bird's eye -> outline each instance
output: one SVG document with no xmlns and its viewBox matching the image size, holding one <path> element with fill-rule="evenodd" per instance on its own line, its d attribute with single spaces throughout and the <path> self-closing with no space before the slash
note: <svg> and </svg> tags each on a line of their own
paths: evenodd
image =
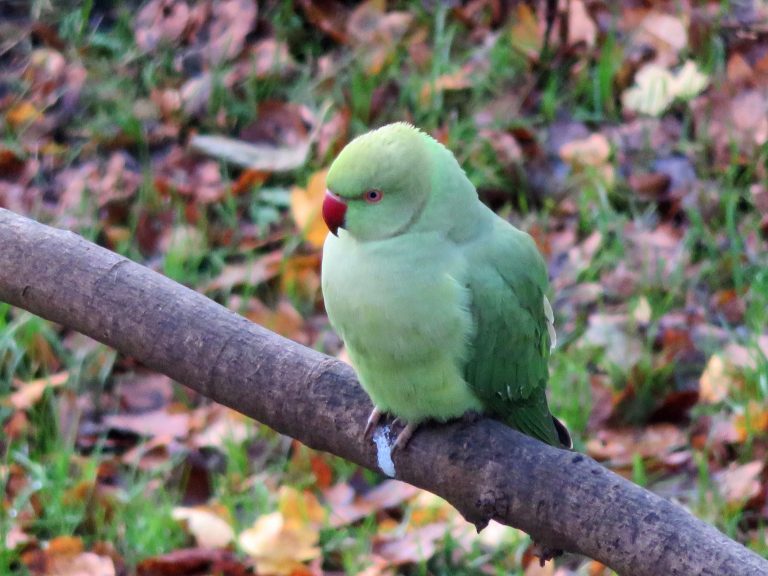
<svg viewBox="0 0 768 576">
<path fill-rule="evenodd" d="M 367 202 L 372 204 L 377 203 L 383 198 L 383 194 L 380 190 L 376 189 L 372 189 L 365 192 L 364 197 Z"/>
</svg>

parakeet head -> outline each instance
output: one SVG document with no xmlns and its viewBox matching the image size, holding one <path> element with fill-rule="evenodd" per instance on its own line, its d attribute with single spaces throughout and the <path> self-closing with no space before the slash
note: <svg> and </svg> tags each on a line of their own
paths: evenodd
<svg viewBox="0 0 768 576">
<path fill-rule="evenodd" d="M 363 241 L 387 238 L 404 233 L 418 220 L 427 202 L 431 191 L 430 138 L 408 123 L 394 123 L 358 137 L 345 147 L 333 163 L 327 177 L 327 189 L 322 211 L 324 220 L 332 233 L 336 234 L 338 228 L 342 228 L 355 238 Z"/>
</svg>

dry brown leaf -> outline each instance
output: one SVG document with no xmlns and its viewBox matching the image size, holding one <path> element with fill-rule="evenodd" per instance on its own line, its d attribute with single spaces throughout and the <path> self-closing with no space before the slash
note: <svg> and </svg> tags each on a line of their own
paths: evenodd
<svg viewBox="0 0 768 576">
<path fill-rule="evenodd" d="M 65 371 L 46 377 L 27 382 L 14 381 L 17 390 L 4 402 L 19 411 L 28 410 L 41 399 L 46 389 L 50 387 L 55 388 L 63 385 L 69 380 L 69 372 Z"/>
<path fill-rule="evenodd" d="M 688 36 L 686 27 L 680 18 L 672 15 L 656 11 L 652 11 L 647 14 L 640 23 L 632 42 L 636 46 L 647 45 L 655 49 L 655 58 L 654 62 L 662 66 L 669 67 L 677 63 L 679 53 L 687 46 Z"/>
<path fill-rule="evenodd" d="M 409 12 L 385 12 L 386 2 L 382 0 L 367 0 L 356 7 L 347 20 L 347 33 L 351 43 L 358 49 L 358 57 L 363 63 L 369 75 L 378 75 L 386 64 L 394 54 L 398 44 L 409 28 L 414 16 Z"/>
<path fill-rule="evenodd" d="M 742 465 L 733 462 L 724 470 L 715 474 L 715 478 L 720 494 L 728 505 L 740 508 L 751 499 L 759 495 L 762 490 L 761 476 L 765 467 L 765 461 L 758 460 Z"/>
<path fill-rule="evenodd" d="M 163 555 L 144 559 L 137 566 L 137 576 L 186 576 L 194 574 L 213 574 L 223 576 L 248 576 L 253 574 L 253 570 L 239 561 L 233 552 L 221 549 L 189 548 L 172 551 Z"/>
<path fill-rule="evenodd" d="M 252 425 L 252 420 L 238 412 L 218 404 L 214 404 L 204 410 L 199 409 L 194 412 L 195 422 L 193 427 L 196 431 L 190 440 L 191 445 L 198 448 L 209 447 L 222 447 L 227 443 L 242 443 L 250 436 Z"/>
<path fill-rule="evenodd" d="M 391 537 L 378 537 L 373 544 L 373 555 L 390 566 L 399 566 L 407 564 L 427 562 L 437 551 L 437 544 L 448 534 L 449 528 L 445 523 L 433 523 L 407 532 L 403 535 Z"/>
<path fill-rule="evenodd" d="M 5 536 L 5 549 L 11 551 L 15 550 L 17 547 L 22 546 L 32 541 L 33 539 L 30 535 L 24 532 L 21 527 L 14 523 L 12 523 Z M 2 470 L 0 470 L 0 475 L 2 475 Z"/>
<path fill-rule="evenodd" d="M 282 486 L 279 495 L 278 511 L 259 517 L 252 527 L 241 533 L 238 541 L 241 548 L 254 559 L 259 573 L 271 575 L 288 575 L 305 569 L 304 563 L 320 557 L 321 551 L 318 546 L 320 528 L 324 525 L 326 518 L 326 511 L 309 491 L 302 492 L 290 487 Z"/>
<path fill-rule="evenodd" d="M 282 251 L 276 250 L 265 255 L 254 261 L 237 264 L 232 264 L 225 266 L 221 273 L 201 288 L 203 292 L 226 291 L 242 285 L 257 286 L 276 277 L 280 272 L 283 259 Z"/>
<path fill-rule="evenodd" d="M 255 26 L 257 14 L 257 3 L 253 0 L 219 0 L 213 12 L 213 20 L 209 32 L 209 41 L 204 50 L 209 62 L 215 66 L 238 55 L 242 51 L 246 37 Z"/>
<path fill-rule="evenodd" d="M 636 455 L 648 460 L 665 463 L 671 458 L 671 463 L 678 464 L 677 459 L 674 455 L 678 449 L 686 447 L 688 444 L 685 432 L 672 424 L 654 424 L 642 429 L 605 429 L 598 431 L 596 435 L 587 442 L 587 453 L 598 461 L 608 461 L 612 467 L 621 468 L 630 467 Z"/>
<path fill-rule="evenodd" d="M 592 48 L 595 44 L 597 35 L 597 27 L 590 15 L 583 1 L 584 0 L 570 0 L 568 3 L 569 7 L 568 18 L 568 42 L 569 46 L 573 46 L 583 42 L 588 48 Z"/>
<path fill-rule="evenodd" d="M 256 298 L 250 300 L 246 311 L 239 311 L 248 319 L 276 333 L 303 344 L 308 345 L 308 337 L 304 330 L 304 321 L 301 315 L 288 300 L 282 298 L 274 308 L 268 307 Z"/>
<path fill-rule="evenodd" d="M 313 301 L 318 295 L 320 291 L 320 276 L 321 252 L 313 252 L 315 253 L 300 255 L 295 255 L 291 257 L 284 263 L 280 280 L 281 292 L 284 294 L 296 294 Z"/>
<path fill-rule="evenodd" d="M 582 167 L 587 166 L 598 167 L 604 165 L 610 157 L 611 149 L 610 144 L 604 135 L 597 133 L 593 133 L 586 139 L 570 141 L 562 146 L 559 151 L 560 159 L 574 167 Z"/>
<path fill-rule="evenodd" d="M 735 51 L 728 59 L 726 73 L 729 84 L 734 85 L 744 84 L 752 80 L 754 73 L 752 68 L 743 55 Z"/>
<path fill-rule="evenodd" d="M 338 484 L 325 492 L 325 497 L 330 509 L 330 524 L 334 527 L 339 527 L 349 525 L 378 511 L 396 507 L 420 493 L 418 489 L 408 484 L 394 480 L 386 480 L 369 492 L 357 498 L 353 489 L 347 484 Z"/>
<path fill-rule="evenodd" d="M 55 538 L 48 543 L 48 547 L 44 550 L 33 551 L 22 556 L 34 576 L 115 576 L 116 570 L 112 558 L 91 552 L 84 551 L 84 545 L 80 538 L 68 536 L 61 536 Z"/>
<path fill-rule="evenodd" d="M 512 24 L 507 35 L 512 46 L 532 60 L 537 60 L 542 49 L 544 40 L 543 33 L 537 21 L 536 16 L 531 7 L 525 3 L 521 2 L 516 4 L 516 15 L 511 20 Z"/>
<path fill-rule="evenodd" d="M 320 529 L 325 523 L 327 517 L 327 513 L 325 509 L 311 492 L 307 491 L 300 491 L 288 486 L 281 486 L 278 497 L 278 510 L 283 516 L 287 525 L 298 526 L 310 526 L 315 529 Z"/>
<path fill-rule="evenodd" d="M 297 526 L 287 521 L 279 511 L 258 518 L 252 527 L 247 529 L 241 533 L 238 539 L 239 544 L 243 551 L 253 558 L 259 574 L 281 576 L 287 576 L 304 570 L 304 563 L 320 557 L 321 551 L 318 546 L 319 540 L 319 532 L 309 526 Z"/>
<path fill-rule="evenodd" d="M 299 4 L 310 22 L 339 43 L 346 44 L 350 42 L 350 38 L 346 32 L 346 22 L 348 18 L 348 11 L 345 5 L 335 0 L 299 0 Z"/>
<path fill-rule="evenodd" d="M 612 186 L 615 180 L 614 169 L 609 161 L 611 154 L 611 147 L 606 137 L 598 133 L 593 133 L 589 137 L 579 140 L 573 140 L 564 144 L 559 151 L 559 157 L 577 173 L 582 173 L 589 170 L 594 170 L 606 186 Z"/>
<path fill-rule="evenodd" d="M 489 129 L 480 129 L 479 134 L 480 138 L 484 139 L 493 149 L 497 156 L 497 158 L 502 165 L 506 167 L 518 165 L 523 161 L 523 155 L 521 147 L 513 135 L 504 131 Z"/>
<path fill-rule="evenodd" d="M 11 107 L 6 114 L 6 121 L 11 127 L 17 130 L 25 126 L 34 122 L 42 117 L 42 112 L 32 103 L 28 101 L 22 101 Z"/>
<path fill-rule="evenodd" d="M 600 348 L 604 350 L 606 359 L 616 366 L 629 370 L 639 362 L 644 352 L 642 340 L 632 326 L 627 315 L 623 314 L 609 314 L 595 313 L 590 316 L 587 329 L 579 341 L 579 346 Z"/>
<path fill-rule="evenodd" d="M 138 13 L 134 27 L 135 40 L 138 47 L 145 52 L 151 52 L 162 43 L 171 45 L 180 41 L 189 23 L 190 17 L 190 8 L 184 0 L 151 0 Z"/>
<path fill-rule="evenodd" d="M 636 305 L 632 313 L 632 316 L 635 322 L 640 325 L 648 325 L 652 317 L 652 309 L 649 301 L 646 296 L 641 296 Z"/>
<path fill-rule="evenodd" d="M 750 437 L 756 433 L 763 433 L 768 432 L 768 408 L 763 404 L 753 400 L 750 400 L 745 410 L 734 415 L 732 419 L 732 424 L 740 442 L 744 442 Z"/>
<path fill-rule="evenodd" d="M 173 519 L 184 523 L 186 529 L 195 539 L 197 546 L 204 548 L 226 548 L 234 539 L 234 533 L 226 507 L 206 505 L 193 507 L 175 507 L 172 512 Z"/>
<path fill-rule="evenodd" d="M 316 149 L 316 156 L 321 162 L 329 155 L 335 156 L 347 142 L 350 122 L 351 118 L 351 112 L 349 108 L 345 107 L 335 113 L 329 120 L 325 121 L 319 130 Z"/>
<path fill-rule="evenodd" d="M 310 178 L 306 188 L 292 187 L 290 201 L 291 213 L 298 229 L 309 244 L 316 249 L 321 248 L 328 233 L 328 229 L 322 218 L 322 204 L 325 193 L 327 170 L 321 170 L 313 174 Z"/>
<path fill-rule="evenodd" d="M 149 437 L 158 437 L 185 438 L 189 435 L 190 427 L 190 415 L 186 413 L 174 413 L 162 408 L 162 410 L 132 414 L 112 414 L 104 417 L 104 424 L 110 428 L 132 432 L 140 436 Z"/>
<path fill-rule="evenodd" d="M 444 74 L 437 78 L 434 82 L 430 81 L 424 84 L 420 93 L 420 101 L 422 105 L 427 105 L 435 93 L 450 91 L 454 91 L 466 89 L 472 86 L 472 82 L 471 75 L 474 69 L 473 65 L 466 65 L 452 73 Z"/>
<path fill-rule="evenodd" d="M 726 362 L 720 354 L 714 354 L 709 360 L 700 378 L 699 393 L 700 400 L 705 403 L 713 404 L 718 403 L 724 400 L 735 386 L 735 381 L 726 366 Z"/>
</svg>

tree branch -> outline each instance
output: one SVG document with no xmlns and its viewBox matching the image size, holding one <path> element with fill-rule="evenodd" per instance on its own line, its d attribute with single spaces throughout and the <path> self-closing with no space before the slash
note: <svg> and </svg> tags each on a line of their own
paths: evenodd
<svg viewBox="0 0 768 576">
<path fill-rule="evenodd" d="M 377 471 L 377 447 L 361 438 L 371 404 L 347 365 L 267 331 L 201 295 L 70 232 L 53 229 L 0 208 L 0 299 L 86 334 L 204 394 L 314 448 L 335 454 Z M 630 483 L 582 454 L 552 448 L 490 419 L 423 427 L 404 450 L 393 456 L 397 478 L 442 496 L 480 528 L 491 519 L 525 530 L 542 545 L 585 554 L 624 574 L 655 576 L 659 574 L 768 575 L 768 562 L 674 504 Z"/>
</svg>

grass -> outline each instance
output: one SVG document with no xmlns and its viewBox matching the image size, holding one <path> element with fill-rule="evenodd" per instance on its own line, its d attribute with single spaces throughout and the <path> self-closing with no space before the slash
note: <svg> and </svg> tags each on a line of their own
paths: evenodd
<svg viewBox="0 0 768 576">
<path fill-rule="evenodd" d="M 757 344 L 768 322 L 768 276 L 765 251 L 754 253 L 749 240 L 760 233 L 760 218 L 748 190 L 760 180 L 768 155 L 764 146 L 747 159 L 736 149 L 726 171 L 711 167 L 712 142 L 694 131 L 687 107 L 671 112 L 682 119 L 682 137 L 673 150 L 692 160 L 703 188 L 702 201 L 683 207 L 685 225 L 682 243 L 692 267 L 677 270 L 662 282 L 656 276 L 641 277 L 627 300 L 604 294 L 586 306 L 564 303 L 559 312 L 560 345 L 551 360 L 551 407 L 574 431 L 577 449 L 584 449 L 592 431 L 589 427 L 594 375 L 605 376 L 615 392 L 621 393 L 631 380 L 638 388 L 624 420 L 644 425 L 660 399 L 676 387 L 676 366 L 659 364 L 656 340 L 668 315 L 685 309 L 692 294 L 708 300 L 718 291 L 733 290 L 745 303 L 744 321 L 736 326 L 721 314 L 715 325 L 753 354 L 756 361 L 721 406 L 696 405 L 691 419 L 721 414 L 747 414 L 751 404 L 764 405 L 768 398 L 768 362 Z M 135 199 L 110 207 L 121 214 L 116 223 L 98 216 L 105 209 L 94 190 L 87 190 L 74 214 L 85 222 L 79 232 L 103 244 L 113 225 L 125 229 L 112 249 L 157 268 L 171 278 L 193 287 L 217 276 L 229 261 L 254 261 L 270 248 L 269 233 L 287 229 L 290 189 L 327 164 L 329 158 L 314 158 L 292 174 L 277 175 L 237 197 L 229 195 L 210 205 L 198 207 L 195 221 L 185 222 L 190 200 L 177 193 L 165 194 L 153 179 L 163 147 L 150 140 L 149 119 L 142 108 L 156 90 L 177 89 L 187 80 L 172 45 L 150 55 L 142 54 L 133 40 L 134 12 L 124 6 L 111 24 L 101 24 L 90 1 L 69 12 L 40 4 L 45 20 L 55 23 L 68 62 L 79 61 L 89 74 L 65 152 L 57 158 L 57 170 L 73 168 L 90 159 L 105 159 L 117 147 L 135 160 L 142 181 Z M 409 118 L 427 131 L 445 130 L 446 140 L 479 188 L 508 191 L 501 210 L 547 229 L 558 216 L 558 199 L 536 197 L 522 167 L 510 171 L 481 137 L 473 115 L 502 94 L 529 89 L 531 75 L 539 73 L 521 53 L 512 49 L 503 33 L 487 51 L 488 67 L 477 70 L 471 87 L 457 92 L 436 91 L 427 99 L 423 91 L 470 61 L 478 47 L 462 40 L 465 29 L 441 3 L 433 14 L 413 7 L 415 25 L 425 27 L 432 58 L 426 70 L 419 69 L 404 46 L 398 46 L 377 75 L 371 75 L 351 49 L 338 48 L 286 3 L 274 2 L 264 8 L 276 38 L 286 40 L 298 68 L 292 80 L 247 78 L 232 86 L 225 81 L 234 64 L 226 62 L 211 68 L 211 95 L 202 114 L 174 117 L 182 136 L 195 131 L 233 133 L 257 120 L 258 103 L 282 99 L 318 110 L 329 101 L 333 110 L 349 108 L 353 136 L 387 120 Z M 1 442 L 0 487 L 16 496 L 0 509 L 0 539 L 21 515 L 35 515 L 25 530 L 39 540 L 74 534 L 89 544 L 110 541 L 133 569 L 140 560 L 190 544 L 189 538 L 170 513 L 183 497 L 183 484 L 160 491 L 174 468 L 186 465 L 172 460 L 152 473 L 120 465 L 119 486 L 110 496 L 98 493 L 100 470 L 114 460 L 102 436 L 94 450 L 84 454 L 73 437 L 61 437 L 57 420 L 69 394 L 88 392 L 96 405 L 112 393 L 115 372 L 133 368 L 111 354 L 81 352 L 67 347 L 60 327 L 0 304 L 0 398 L 9 397 L 14 379 L 24 382 L 66 369 L 72 375 L 65 394 L 48 391 L 28 414 L 27 431 Z M 602 40 L 598 53 L 581 57 L 581 68 L 546 75 L 528 115 L 493 126 L 502 130 L 522 127 L 539 131 L 563 116 L 583 121 L 591 130 L 622 121 L 617 80 L 625 54 L 620 36 L 611 32 Z M 212 500 L 226 507 L 238 532 L 275 507 L 275 486 L 281 483 L 310 488 L 316 480 L 311 471 L 298 465 L 273 433 L 252 425 L 247 441 L 225 443 L 221 448 L 223 468 L 212 475 Z M 652 229 L 661 217 L 654 203 L 638 198 L 621 178 L 622 167 L 615 152 L 609 161 L 619 176 L 616 187 L 608 186 L 597 170 L 567 176 L 567 184 L 578 190 L 574 197 L 579 242 L 596 229 L 603 236 L 599 250 L 581 268 L 575 281 L 601 284 L 629 257 L 625 231 L 630 224 Z M 631 335 L 640 332 L 641 356 L 635 369 L 610 364 L 602 350 L 579 345 L 593 313 L 632 313 L 644 300 L 653 311 L 648 326 L 627 325 Z M 693 448 L 692 491 L 684 499 L 693 511 L 734 537 L 746 540 L 745 509 L 722 501 L 712 469 L 718 457 L 711 445 Z M 523 573 L 519 562 L 528 540 L 515 535 L 506 547 L 493 553 L 479 546 L 457 561 L 459 544 L 447 539 L 430 561 L 409 567 L 407 574 L 434 574 Z M 379 527 L 373 518 L 360 524 L 322 533 L 321 546 L 331 568 L 350 573 L 361 571 Z M 142 246 L 141 218 L 166 212 L 180 227 L 165 249 L 148 254 Z M 724 71 L 728 56 L 721 36 L 712 32 L 700 52 L 689 54 L 713 75 Z M 734 462 L 746 462 L 763 454 L 766 431 L 747 422 L 745 442 L 731 447 Z M 215 235 L 226 231 L 237 237 L 244 222 L 256 226 L 264 246 L 244 251 L 237 242 L 214 244 Z M 378 478 L 334 457 L 327 459 L 334 480 L 374 484 Z M 655 488 L 663 479 L 636 455 L 628 474 L 639 484 Z M 318 59 L 332 52 L 338 65 L 337 82 L 328 84 L 316 78 Z M 322 313 L 317 301 L 296 291 L 287 294 L 307 319 Z M 23 572 L 19 551 L 0 549 L 0 573 Z M 386 85 L 396 86 L 397 93 L 383 112 L 375 112 L 372 102 Z M 11 150 L 24 149 L 25 128 L 5 132 L 4 145 Z M 275 300 L 279 285 L 247 287 L 243 295 Z M 636 165 L 650 168 L 656 155 L 648 133 L 645 147 L 636 154 Z M 280 238 L 291 253 L 306 250 L 292 231 Z M 9 427 L 15 410 L 0 403 L 0 425 Z M 747 541 L 760 554 L 768 554 L 768 543 L 757 535 Z M 17 86 L 20 99 L 31 97 L 32 84 L 21 78 Z M 707 355 L 723 350 L 715 342 L 704 349 Z M 224 168 L 225 186 L 238 177 Z M 22 476 L 25 480 L 21 491 L 9 487 Z M 226 303 L 227 292 L 215 296 Z"/>
</svg>

